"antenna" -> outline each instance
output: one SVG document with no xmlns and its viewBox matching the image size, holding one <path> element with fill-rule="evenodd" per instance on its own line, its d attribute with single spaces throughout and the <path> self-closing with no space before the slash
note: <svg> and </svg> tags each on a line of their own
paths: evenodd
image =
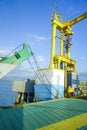
<svg viewBox="0 0 87 130">
<path fill-rule="evenodd" d="M 57 5 L 55 1 L 54 0 L 53 6 L 53 10 L 51 20 L 57 15 Z"/>
<path fill-rule="evenodd" d="M 61 21 L 62 23 L 62 16 L 59 10 L 57 13 L 58 8 L 57 7 L 57 3 L 58 2 L 54 1 L 54 6 L 52 16 L 54 17 L 56 14 L 58 17 L 60 22 Z"/>
<path fill-rule="evenodd" d="M 54 4 L 53 14 L 56 14 L 57 12 L 56 13 L 57 9 L 57 5 L 55 1 Z"/>
</svg>

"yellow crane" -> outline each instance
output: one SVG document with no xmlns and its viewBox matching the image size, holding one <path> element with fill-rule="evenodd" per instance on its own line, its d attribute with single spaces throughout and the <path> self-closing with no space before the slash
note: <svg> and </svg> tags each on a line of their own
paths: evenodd
<svg viewBox="0 0 87 130">
<path fill-rule="evenodd" d="M 70 41 L 70 35 L 72 35 L 75 33 L 73 32 L 72 31 L 72 26 L 77 23 L 86 18 L 87 18 L 87 12 L 78 17 L 70 21 L 70 20 L 64 22 L 60 21 L 60 20 L 57 14 L 55 13 L 53 13 L 52 20 L 52 41 L 51 52 L 50 67 L 50 68 L 54 68 L 61 69 L 60 64 L 63 63 L 67 63 L 67 67 L 70 69 L 71 68 L 74 70 L 72 71 L 76 71 L 76 64 L 75 60 L 70 59 L 70 44 L 71 46 Z M 58 53 L 57 55 L 55 51 L 56 49 L 55 50 L 56 46 L 56 36 L 57 38 L 56 34 L 56 30 L 59 30 L 60 32 L 60 52 L 59 56 Z M 64 37 L 66 37 L 67 41 L 66 47 L 67 45 L 67 50 L 65 54 L 64 53 Z"/>
<path fill-rule="evenodd" d="M 70 40 L 70 36 L 74 34 L 74 32 L 72 32 L 72 26 L 77 23 L 86 18 L 87 18 L 87 12 L 74 19 L 70 21 L 70 20 L 63 22 L 62 21 L 61 19 L 60 21 L 60 17 L 56 14 L 56 10 L 53 14 L 52 19 L 52 39 L 51 52 L 50 65 L 50 69 L 54 69 L 53 68 L 60 70 L 60 69 L 64 69 L 64 86 L 65 90 L 64 91 L 65 97 L 67 97 L 69 93 L 67 92 L 73 92 L 74 90 L 74 88 L 70 86 L 66 85 L 68 84 L 67 77 L 69 73 L 75 73 L 73 74 L 77 75 L 76 70 L 76 61 L 71 59 L 70 56 L 70 47 L 71 45 Z M 60 40 L 60 54 L 56 54 L 56 38 L 58 37 Z M 60 32 L 60 36 L 61 37 L 56 36 L 56 30 L 59 30 Z M 64 49 L 64 45 L 66 45 L 66 46 Z M 66 41 L 66 44 L 65 43 Z"/>
</svg>

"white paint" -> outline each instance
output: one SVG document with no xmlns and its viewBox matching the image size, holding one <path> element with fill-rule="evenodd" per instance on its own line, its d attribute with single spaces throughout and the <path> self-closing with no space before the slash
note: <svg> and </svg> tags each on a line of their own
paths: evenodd
<svg viewBox="0 0 87 130">
<path fill-rule="evenodd" d="M 55 69 L 46 69 L 37 71 L 36 72 L 38 76 L 36 76 L 36 80 L 35 84 L 36 83 L 34 87 L 35 89 L 35 100 L 40 101 L 40 100 L 44 100 L 53 99 L 57 97 L 58 98 L 63 98 L 64 96 L 64 71 Z"/>
<path fill-rule="evenodd" d="M 36 84 L 50 84 L 50 83 L 54 85 L 64 85 L 64 71 L 53 69 L 49 70 L 44 70 L 36 71 L 36 72 L 38 76 L 37 78 L 36 76 Z"/>
<path fill-rule="evenodd" d="M 14 81 L 12 86 L 12 90 L 18 92 L 25 92 L 25 90 L 26 82 L 24 81 Z"/>
<path fill-rule="evenodd" d="M 17 65 L 11 64 L 0 63 L 0 80 L 2 78 L 15 68 L 16 68 Z"/>
</svg>

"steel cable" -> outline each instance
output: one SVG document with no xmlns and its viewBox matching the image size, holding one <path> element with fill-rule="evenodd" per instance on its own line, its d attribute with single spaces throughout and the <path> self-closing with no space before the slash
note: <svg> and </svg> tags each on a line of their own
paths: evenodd
<svg viewBox="0 0 87 130">
<path fill-rule="evenodd" d="M 20 47 L 24 44 L 21 44 L 18 46 L 9 53 L 4 57 L 0 60 L 3 61 L 5 59 L 9 57 L 7 56 L 9 56 Z"/>
<path fill-rule="evenodd" d="M 39 78 L 39 76 L 34 69 L 29 59 L 28 58 L 28 63 L 29 63 L 32 69 L 42 84 L 42 81 L 44 81 L 42 77 L 41 79 L 41 74 Z M 45 87 L 48 91 L 50 93 L 55 97 L 55 96 L 48 88 L 46 84 L 45 83 Z"/>
<path fill-rule="evenodd" d="M 37 69 L 40 70 L 41 72 L 45 78 L 55 91 L 58 93 L 56 89 L 50 82 L 47 77 L 43 72 L 43 70 L 42 72 L 40 67 L 34 55 L 35 54 L 33 54 L 33 58 L 35 62 Z M 32 53 L 33 53 L 32 50 L 30 46 L 29 47 L 29 48 L 31 52 Z M 40 76 L 42 77 L 41 73 Z M 60 94 L 60 96 L 61 96 L 61 95 Z M 54 97 L 55 97 L 55 96 L 54 95 Z"/>
</svg>

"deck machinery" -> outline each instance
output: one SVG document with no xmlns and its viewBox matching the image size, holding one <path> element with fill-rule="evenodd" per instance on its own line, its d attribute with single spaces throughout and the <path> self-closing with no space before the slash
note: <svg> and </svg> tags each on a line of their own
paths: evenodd
<svg viewBox="0 0 87 130">
<path fill-rule="evenodd" d="M 76 61 L 71 59 L 70 56 L 70 47 L 72 44 L 70 42 L 70 36 L 74 34 L 74 32 L 72 32 L 72 26 L 77 23 L 86 18 L 87 18 L 87 12 L 76 18 L 71 21 L 68 21 L 70 20 L 64 22 L 60 21 L 60 19 L 56 13 L 56 12 L 53 13 L 52 22 L 52 48 L 51 53 L 50 68 L 55 68 L 59 70 L 64 69 L 64 88 L 65 92 L 64 90 L 65 97 L 69 96 L 69 92 L 73 92 L 74 91 L 74 87 L 78 87 L 76 86 L 79 85 L 78 80 L 78 76 L 76 72 Z M 56 54 L 55 50 L 56 46 L 56 30 L 59 30 L 60 32 L 60 55 Z"/>
<path fill-rule="evenodd" d="M 87 12 L 76 18 L 70 21 L 70 20 L 64 22 L 63 23 L 59 14 L 58 16 L 55 10 L 52 15 L 52 38 L 51 53 L 50 64 L 49 68 L 45 69 L 38 70 L 37 73 L 42 77 L 42 81 L 41 82 L 40 78 L 36 78 L 35 93 L 36 99 L 46 99 L 58 97 L 70 97 L 74 91 L 74 88 L 77 88 L 79 84 L 78 75 L 76 71 L 76 61 L 71 59 L 70 56 L 70 49 L 71 45 L 70 40 L 71 35 L 75 34 L 72 31 L 72 26 L 77 23 L 86 18 L 87 18 Z M 56 54 L 56 39 L 59 38 L 60 40 L 60 54 Z M 57 36 L 57 30 L 59 30 L 60 34 L 60 36 Z M 45 79 L 49 78 L 48 79 L 48 80 Z M 50 93 L 50 94 L 47 93 L 51 92 Z"/>
</svg>

